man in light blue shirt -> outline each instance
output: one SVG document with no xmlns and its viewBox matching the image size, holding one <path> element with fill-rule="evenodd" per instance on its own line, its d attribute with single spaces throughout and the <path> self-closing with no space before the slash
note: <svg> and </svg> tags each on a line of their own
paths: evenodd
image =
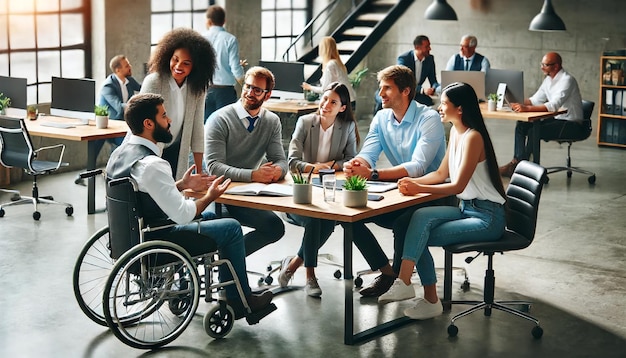
<svg viewBox="0 0 626 358">
<path fill-rule="evenodd" d="M 379 94 L 382 100 L 382 108 L 374 117 L 360 153 L 352 160 L 344 164 L 344 170 L 346 177 L 358 175 L 369 180 L 395 181 L 403 177 L 418 177 L 437 169 L 445 155 L 445 133 L 439 114 L 432 109 L 413 100 L 416 88 L 416 78 L 407 66 L 395 65 L 386 68 L 378 73 L 379 87 Z M 416 206 L 377 216 L 360 222 L 353 223 L 353 241 L 373 270 L 380 270 L 381 274 L 371 284 L 360 291 L 361 295 L 369 297 L 378 297 L 390 288 L 399 270 L 404 242 L 404 238 L 412 213 L 419 207 Z M 388 259 L 372 233 L 366 226 L 365 222 L 373 222 L 385 228 L 394 228 L 394 266 L 389 265 Z M 376 168 L 376 163 L 383 152 L 393 167 L 381 169 Z"/>
<path fill-rule="evenodd" d="M 203 35 L 212 45 L 215 52 L 217 65 L 212 80 L 212 85 L 208 88 L 205 101 L 205 110 L 204 114 L 205 122 L 210 115 L 218 109 L 237 101 L 237 94 L 234 85 L 237 83 L 242 84 L 244 73 L 244 68 L 247 64 L 246 60 L 239 60 L 239 47 L 237 38 L 224 29 L 225 19 L 225 12 L 223 8 L 214 4 L 208 8 L 206 12 L 208 31 Z"/>
</svg>

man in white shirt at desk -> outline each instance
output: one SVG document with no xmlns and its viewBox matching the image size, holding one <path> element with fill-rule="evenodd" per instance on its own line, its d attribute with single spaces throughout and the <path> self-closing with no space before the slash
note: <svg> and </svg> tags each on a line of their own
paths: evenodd
<svg viewBox="0 0 626 358">
<path fill-rule="evenodd" d="M 404 177 L 418 177 L 437 169 L 445 154 L 446 147 L 444 130 L 439 114 L 428 106 L 420 104 L 413 99 L 416 91 L 416 79 L 410 68 L 400 65 L 386 67 L 378 73 L 379 91 L 383 108 L 374 117 L 360 153 L 352 160 L 344 164 L 344 172 L 346 176 L 358 175 L 373 181 L 395 181 Z M 384 293 L 391 287 L 399 271 L 406 230 L 412 214 L 418 208 L 414 206 L 353 223 L 353 241 L 365 258 L 372 270 L 378 270 L 382 273 L 371 284 L 360 291 L 362 296 L 377 297 Z M 366 227 L 365 222 L 373 222 L 385 228 L 393 228 L 394 236 L 394 254 L 393 267 L 371 231 Z M 376 163 L 383 152 L 393 167 L 381 169 L 376 169 Z"/>
<path fill-rule="evenodd" d="M 549 52 L 542 58 L 541 67 L 545 77 L 540 87 L 532 97 L 525 99 L 523 104 L 517 103 L 511 103 L 512 110 L 518 112 L 553 112 L 563 108 L 568 112 L 540 121 L 540 139 L 547 140 L 580 136 L 581 131 L 590 130 L 587 126 L 575 120 L 583 120 L 582 99 L 576 79 L 563 69 L 561 56 L 555 52 Z M 520 161 L 529 159 L 532 152 L 532 147 L 534 132 L 533 123 L 517 121 L 515 130 L 514 155 L 512 161 L 500 168 L 500 174 L 505 177 L 510 177 Z"/>
</svg>

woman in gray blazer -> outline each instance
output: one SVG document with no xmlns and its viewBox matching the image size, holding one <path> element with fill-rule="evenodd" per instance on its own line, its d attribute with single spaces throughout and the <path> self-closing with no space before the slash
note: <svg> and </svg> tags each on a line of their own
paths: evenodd
<svg viewBox="0 0 626 358">
<path fill-rule="evenodd" d="M 299 169 L 302 173 L 312 171 L 316 173 L 321 169 L 329 169 L 342 170 L 344 162 L 354 158 L 357 152 L 357 146 L 360 140 L 355 119 L 350 104 L 350 96 L 348 88 L 343 84 L 334 81 L 323 92 L 317 112 L 299 117 L 289 147 L 289 163 L 291 170 Z M 326 241 L 335 229 L 335 221 L 318 219 L 291 214 L 286 214 L 294 223 L 305 228 L 305 232 L 300 250 L 296 256 L 288 256 L 283 260 L 278 280 L 281 287 L 287 286 L 297 268 L 304 264 L 306 271 L 306 280 L 305 291 L 309 296 L 318 297 L 322 294 L 315 275 L 318 250 Z"/>
</svg>

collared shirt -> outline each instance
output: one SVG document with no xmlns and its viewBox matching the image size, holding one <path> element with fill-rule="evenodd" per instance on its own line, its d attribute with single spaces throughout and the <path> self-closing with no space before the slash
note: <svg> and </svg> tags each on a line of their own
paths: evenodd
<svg viewBox="0 0 626 358">
<path fill-rule="evenodd" d="M 137 183 L 139 190 L 148 194 L 165 213 L 172 220 L 178 224 L 184 224 L 193 220 L 196 213 L 196 204 L 191 200 L 186 200 L 183 195 L 179 192 L 174 181 L 170 164 L 160 157 L 160 150 L 156 144 L 140 136 L 132 135 L 128 140 L 131 143 L 144 145 L 155 153 L 155 155 L 148 156 L 136 162 L 131 169 L 131 176 Z"/>
<path fill-rule="evenodd" d="M 129 81 L 126 77 L 123 82 L 116 74 L 115 77 L 120 85 L 121 90 L 122 94 L 122 103 L 126 103 L 128 100 L 129 95 L 128 94 L 128 89 L 126 85 L 130 82 Z"/>
<path fill-rule="evenodd" d="M 453 71 L 455 68 L 455 62 L 457 54 L 451 56 L 446 65 L 446 71 Z M 487 72 L 490 68 L 490 63 L 485 55 L 483 58 L 481 62 L 481 71 L 483 72 Z M 463 64 L 464 67 L 467 59 L 469 59 L 468 65 L 468 68 L 471 68 L 474 60 L 476 56 L 476 52 L 473 55 L 468 58 L 467 58 L 463 56 L 459 55 L 461 57 Z"/>
<path fill-rule="evenodd" d="M 425 58 L 421 60 L 419 60 L 414 50 L 413 53 L 415 64 L 415 75 L 417 83 L 419 83 L 421 77 L 422 67 L 422 63 Z"/>
<path fill-rule="evenodd" d="M 246 129 L 248 127 L 250 123 L 248 119 L 249 116 L 251 116 L 243 106 L 243 105 L 239 99 L 234 105 L 235 110 L 238 116 L 238 117 Z M 260 112 L 257 115 L 257 119 L 252 127 L 256 127 L 259 123 L 260 119 L 261 120 L 265 113 L 265 108 L 261 108 Z"/>
<path fill-rule="evenodd" d="M 576 79 L 562 68 L 554 77 L 546 76 L 540 87 L 530 100 L 533 105 L 545 105 L 548 111 L 555 111 L 561 108 L 567 109 L 566 113 L 554 117 L 556 118 L 569 120 L 576 119 L 583 119 L 582 106 L 582 99 Z"/>
<path fill-rule="evenodd" d="M 371 167 L 375 169 L 376 161 L 383 152 L 393 166 L 401 165 L 408 173 L 410 177 L 418 177 L 435 170 L 438 168 L 445 154 L 445 133 L 439 114 L 430 107 L 411 101 L 408 109 L 401 121 L 397 121 L 391 109 L 381 109 L 373 118 L 362 148 L 358 156 L 367 161 Z"/>
<path fill-rule="evenodd" d="M 243 78 L 244 73 L 243 68 L 240 64 L 239 51 L 239 46 L 236 37 L 229 33 L 222 26 L 212 26 L 205 32 L 204 37 L 210 42 L 214 49 L 216 56 L 216 68 L 213 77 L 213 84 L 224 86 L 235 85 L 236 79 Z"/>
<path fill-rule="evenodd" d="M 187 97 L 187 84 L 186 79 L 180 88 L 173 77 L 169 77 L 169 82 L 171 93 L 170 100 L 171 104 L 170 108 L 166 108 L 167 114 L 172 121 L 170 130 L 173 136 L 173 140 L 169 144 L 176 142 L 180 137 L 182 131 L 184 115 L 185 115 L 185 105 Z M 165 146 L 169 146 L 167 143 Z"/>
</svg>

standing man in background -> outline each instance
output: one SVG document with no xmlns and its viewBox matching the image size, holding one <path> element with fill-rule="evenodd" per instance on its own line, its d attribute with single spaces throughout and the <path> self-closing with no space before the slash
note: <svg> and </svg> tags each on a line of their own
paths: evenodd
<svg viewBox="0 0 626 358">
<path fill-rule="evenodd" d="M 452 56 L 449 60 L 446 66 L 446 71 L 478 71 L 487 72 L 490 68 L 490 64 L 487 58 L 480 54 L 475 52 L 477 45 L 477 38 L 472 35 L 466 35 L 462 37 L 460 45 L 460 52 Z"/>
<path fill-rule="evenodd" d="M 225 12 L 223 8 L 214 4 L 208 8 L 206 12 L 207 24 L 207 32 L 203 35 L 211 44 L 215 52 L 217 65 L 212 80 L 212 85 L 208 88 L 205 101 L 204 121 L 216 110 L 237 101 L 237 94 L 234 86 L 236 82 L 241 85 L 243 82 L 244 68 L 247 64 L 247 60 L 240 60 L 239 55 L 239 46 L 237 38 L 224 29 L 225 19 Z"/>
</svg>

